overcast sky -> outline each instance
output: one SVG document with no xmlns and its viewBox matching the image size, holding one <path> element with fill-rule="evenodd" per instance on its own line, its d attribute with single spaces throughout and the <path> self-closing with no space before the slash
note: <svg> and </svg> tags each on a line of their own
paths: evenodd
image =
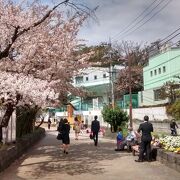
<svg viewBox="0 0 180 180">
<path fill-rule="evenodd" d="M 86 5 L 91 8 L 98 7 L 96 14 L 98 21 L 97 23 L 93 20 L 88 20 L 81 29 L 78 36 L 80 38 L 86 40 L 86 44 L 90 45 L 94 45 L 99 44 L 102 42 L 108 42 L 111 37 L 112 42 L 115 41 L 130 40 L 135 42 L 144 43 L 149 43 L 157 40 L 158 39 L 162 39 L 178 28 L 180 27 L 180 0 L 71 0 L 71 2 L 80 3 Z M 40 0 L 44 3 L 59 2 L 64 0 Z M 137 20 L 136 18 L 144 11 L 144 12 Z M 173 40 L 176 42 L 180 37 L 180 36 Z"/>
<path fill-rule="evenodd" d="M 88 45 L 93 45 L 98 44 L 102 42 L 108 42 L 111 37 L 112 41 L 117 40 L 131 40 L 137 42 L 152 42 L 160 38 L 162 39 L 178 28 L 180 25 L 180 0 L 120 0 L 74 0 L 75 2 L 80 1 L 86 4 L 90 7 L 94 7 L 99 6 L 96 12 L 97 17 L 99 22 L 97 23 L 92 20 L 85 24 L 84 25 L 79 33 L 79 37 L 85 39 Z M 135 21 L 134 22 L 135 18 L 147 8 L 151 5 L 150 9 L 145 12 L 140 18 Z M 169 1 L 171 2 L 158 14 L 154 15 L 154 14 L 165 6 Z M 140 28 L 137 27 L 140 26 L 146 21 L 153 16 L 155 16 L 147 23 Z M 123 30 L 127 31 L 128 29 L 126 28 L 128 25 L 131 30 L 124 34 L 120 33 Z M 132 31 L 137 28 L 139 29 L 133 32 L 129 33 Z M 151 10 L 157 6 L 157 8 L 153 11 Z M 142 19 L 145 15 L 146 17 L 143 21 Z M 137 21 L 141 21 L 139 24 Z M 161 5 L 159 3 L 162 1 Z"/>
</svg>

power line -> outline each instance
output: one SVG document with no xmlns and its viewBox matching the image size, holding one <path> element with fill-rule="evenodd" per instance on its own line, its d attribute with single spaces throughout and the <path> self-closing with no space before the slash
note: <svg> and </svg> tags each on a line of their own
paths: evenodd
<svg viewBox="0 0 180 180">
<path fill-rule="evenodd" d="M 134 29 L 134 30 L 130 32 L 124 36 L 123 37 L 123 38 L 131 34 L 143 26 L 147 23 L 154 17 L 158 14 L 164 9 L 166 8 L 164 7 L 168 7 L 166 6 L 170 5 L 168 4 L 174 0 L 168 0 L 170 1 L 166 1 L 168 2 L 163 6 L 154 14 L 142 24 Z"/>
<path fill-rule="evenodd" d="M 168 44 L 166 43 L 173 39 L 179 35 L 180 35 L 180 33 L 177 34 L 173 36 L 173 37 L 169 39 L 165 42 L 161 44 L 159 44 L 159 46 L 163 47 L 163 45 L 164 45 Z M 156 47 L 153 48 L 152 46 L 152 49 L 147 52 L 149 53 L 154 52 L 156 49 Z M 179 40 L 174 43 L 169 46 L 172 47 L 172 46 L 177 44 L 179 41 Z M 162 54 L 166 53 L 167 52 L 163 52 Z M 161 43 L 161 41 L 159 42 Z M 164 39 L 165 39 L 165 38 L 164 37 Z"/>
<path fill-rule="evenodd" d="M 119 36 L 122 37 L 124 33 L 125 34 L 128 33 L 130 31 L 136 27 L 136 26 L 142 22 L 144 22 L 142 21 L 146 19 L 146 17 L 148 17 L 155 9 L 156 11 L 156 8 L 162 4 L 165 0 L 161 0 L 152 10 L 151 8 L 151 11 L 144 15 L 146 16 L 142 17 L 142 19 L 141 19 L 137 22 L 130 28 L 128 29 L 123 33 L 121 33 L 123 34 Z"/>
<path fill-rule="evenodd" d="M 179 35 L 180 35 L 180 31 L 179 33 L 175 35 L 168 40 L 163 44 L 165 44 L 173 39 Z"/>
<path fill-rule="evenodd" d="M 161 42 L 168 38 L 178 31 L 180 30 L 180 27 L 174 31 L 169 35 L 162 39 Z"/>
<path fill-rule="evenodd" d="M 159 42 L 160 47 L 161 46 L 165 45 L 165 44 L 173 39 L 179 35 L 180 35 L 180 33 L 175 34 L 172 38 L 171 36 L 175 33 L 179 31 L 180 29 L 180 27 L 178 28 L 170 34 L 161 40 Z M 171 38 L 166 41 L 165 42 L 161 44 L 161 42 L 162 42 L 168 38 L 170 37 L 171 37 Z M 177 42 L 171 45 L 172 46 L 177 43 L 179 42 L 177 40 Z M 151 51 L 155 50 L 155 48 L 151 50 Z"/>
<path fill-rule="evenodd" d="M 117 36 L 122 33 L 127 29 L 141 17 L 148 9 L 150 9 L 153 4 L 159 0 L 155 0 L 146 8 L 144 8 L 146 9 L 142 12 L 134 19 L 124 28 L 122 29 L 124 30 L 122 30 L 113 37 L 111 38 L 113 39 Z"/>
</svg>

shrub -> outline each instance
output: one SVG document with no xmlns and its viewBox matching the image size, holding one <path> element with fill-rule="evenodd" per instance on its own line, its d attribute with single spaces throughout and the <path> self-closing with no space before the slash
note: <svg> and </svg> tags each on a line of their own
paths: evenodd
<svg viewBox="0 0 180 180">
<path fill-rule="evenodd" d="M 111 131 L 113 130 L 115 133 L 117 130 L 118 126 L 124 125 L 124 123 L 128 122 L 129 119 L 127 113 L 122 110 L 117 106 L 113 109 L 112 107 L 105 106 L 102 111 L 102 115 L 105 122 L 109 123 L 111 126 Z"/>
<path fill-rule="evenodd" d="M 180 100 L 177 101 L 171 105 L 167 106 L 167 113 L 174 117 L 176 120 L 180 120 Z"/>
</svg>

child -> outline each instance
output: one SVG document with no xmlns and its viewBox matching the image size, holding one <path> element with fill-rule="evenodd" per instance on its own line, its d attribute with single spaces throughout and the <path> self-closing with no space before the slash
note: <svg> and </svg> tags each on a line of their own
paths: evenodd
<svg viewBox="0 0 180 180">
<path fill-rule="evenodd" d="M 120 128 L 118 129 L 117 138 L 117 149 L 115 149 L 115 151 L 119 151 L 124 149 L 123 140 L 122 129 Z"/>
</svg>

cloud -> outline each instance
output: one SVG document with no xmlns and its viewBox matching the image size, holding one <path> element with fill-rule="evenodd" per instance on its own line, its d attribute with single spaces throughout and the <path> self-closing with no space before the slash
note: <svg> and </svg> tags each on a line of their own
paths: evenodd
<svg viewBox="0 0 180 180">
<path fill-rule="evenodd" d="M 170 4 L 154 17 L 146 24 L 137 30 L 127 36 L 123 36 L 127 34 L 122 34 L 116 35 L 120 32 L 134 19 L 151 4 L 155 0 L 85 0 L 78 0 L 85 3 L 90 7 L 95 7 L 99 4 L 99 7 L 96 13 L 99 23 L 92 21 L 85 24 L 82 28 L 79 34 L 79 37 L 87 40 L 87 44 L 91 45 L 94 44 L 98 44 L 101 42 L 107 42 L 110 37 L 114 40 L 118 40 L 121 41 L 122 39 L 127 40 L 131 40 L 137 42 L 151 42 L 166 36 L 172 32 L 180 26 L 179 21 L 180 13 L 179 9 L 180 9 L 180 0 L 172 0 Z M 154 13 L 169 1 L 170 0 L 164 0 L 162 4 L 158 6 L 158 9 Z M 154 14 L 148 15 L 145 20 L 140 23 L 144 22 Z M 157 0 L 154 4 L 154 6 L 160 2 L 163 0 Z M 135 25 L 134 29 L 137 27 Z"/>
</svg>

